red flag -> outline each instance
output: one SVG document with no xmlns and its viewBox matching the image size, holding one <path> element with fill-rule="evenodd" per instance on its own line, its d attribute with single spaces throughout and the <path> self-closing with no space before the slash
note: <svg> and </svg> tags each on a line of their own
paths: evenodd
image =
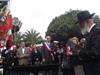
<svg viewBox="0 0 100 75">
<path fill-rule="evenodd" d="M 6 48 L 10 48 L 12 45 L 12 36 L 10 35 L 8 40 L 6 44 Z"/>
<path fill-rule="evenodd" d="M 7 29 L 12 29 L 12 16 L 10 15 L 9 16 L 8 15 L 6 19 Z"/>
<path fill-rule="evenodd" d="M 10 15 L 9 14 L 6 18 L 5 22 L 6 22 L 4 26 L 0 25 L 0 37 L 4 36 L 10 28 L 11 30 L 12 28 L 12 16 Z"/>
</svg>

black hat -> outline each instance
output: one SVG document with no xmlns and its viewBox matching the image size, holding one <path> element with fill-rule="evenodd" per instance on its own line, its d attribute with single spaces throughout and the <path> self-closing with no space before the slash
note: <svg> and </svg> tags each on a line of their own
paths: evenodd
<svg viewBox="0 0 100 75">
<path fill-rule="evenodd" d="M 85 21 L 85 20 L 93 17 L 95 13 L 90 14 L 90 12 L 88 11 L 82 11 L 77 14 L 78 22 L 77 20 L 76 25 L 77 23 Z"/>
</svg>

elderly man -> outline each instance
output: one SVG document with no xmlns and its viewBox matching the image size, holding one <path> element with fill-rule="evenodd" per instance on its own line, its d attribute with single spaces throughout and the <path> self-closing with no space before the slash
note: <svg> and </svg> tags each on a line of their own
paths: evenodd
<svg viewBox="0 0 100 75">
<path fill-rule="evenodd" d="M 80 25 L 82 34 L 85 35 L 87 32 L 88 34 L 86 37 L 86 41 L 85 48 L 80 51 L 79 54 L 79 55 L 83 61 L 84 65 L 85 75 L 100 75 L 100 27 L 97 26 L 94 22 L 93 17 L 94 13 L 92 14 L 91 14 L 87 11 L 82 11 L 77 14 L 78 19 L 77 23 L 81 24 Z"/>
<path fill-rule="evenodd" d="M 21 44 L 21 48 L 20 46 L 19 49 L 17 51 L 17 56 L 19 61 L 19 65 L 29 65 L 30 63 L 30 49 L 27 47 L 25 47 L 25 43 L 23 41 Z"/>
<path fill-rule="evenodd" d="M 42 58 L 43 63 L 52 63 L 50 62 L 54 61 L 53 50 L 54 52 L 55 45 L 54 47 L 54 42 L 52 40 L 51 36 L 47 36 L 46 39 L 47 39 L 46 42 L 43 43 L 42 50 L 42 54 L 43 60 Z"/>
</svg>

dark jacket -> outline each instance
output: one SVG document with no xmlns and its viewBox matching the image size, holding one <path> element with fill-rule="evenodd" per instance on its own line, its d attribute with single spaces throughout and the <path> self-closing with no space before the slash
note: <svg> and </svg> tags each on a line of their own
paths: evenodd
<svg viewBox="0 0 100 75">
<path fill-rule="evenodd" d="M 32 51 L 31 53 L 32 65 L 36 64 L 36 63 L 40 64 L 42 60 L 42 56 L 39 50 L 36 51 L 38 52 Z"/>
<path fill-rule="evenodd" d="M 86 75 L 100 75 L 100 27 L 96 26 L 94 26 L 90 32 L 90 34 L 89 32 L 86 38 L 85 48 L 82 50 L 81 50 L 79 54 L 82 59 L 84 64 L 84 68 Z"/>
<path fill-rule="evenodd" d="M 53 53 L 55 47 L 53 41 L 52 43 L 51 41 L 50 46 L 51 51 L 48 50 L 45 44 L 46 43 L 43 43 L 42 50 L 42 59 L 43 57 L 46 61 L 46 63 L 50 63 L 54 60 L 52 58 L 54 57 L 50 54 L 54 54 Z"/>
<path fill-rule="evenodd" d="M 7 66 L 11 66 L 12 64 L 12 58 L 11 51 L 7 49 L 6 49 L 2 51 L 3 63 L 3 65 Z"/>
<path fill-rule="evenodd" d="M 63 61 L 66 61 L 67 64 L 67 60 L 70 64 L 72 68 L 73 67 L 76 66 L 80 64 L 80 60 L 78 55 L 77 52 L 79 50 L 79 46 L 70 41 L 68 41 L 66 45 L 66 48 L 67 48 L 69 45 L 71 50 L 69 51 L 73 54 L 69 56 L 67 56 L 66 52 L 67 52 L 65 48 L 65 50 L 63 56 Z"/>
</svg>

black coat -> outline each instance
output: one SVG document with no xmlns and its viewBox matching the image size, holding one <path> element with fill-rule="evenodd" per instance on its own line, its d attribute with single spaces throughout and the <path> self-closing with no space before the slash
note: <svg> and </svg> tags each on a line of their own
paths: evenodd
<svg viewBox="0 0 100 75">
<path fill-rule="evenodd" d="M 4 66 L 11 66 L 12 62 L 12 58 L 11 51 L 7 49 L 6 49 L 2 51 L 3 63 Z"/>
<path fill-rule="evenodd" d="M 79 54 L 82 59 L 84 64 L 84 68 L 86 75 L 100 75 L 100 27 L 96 26 L 94 26 L 90 32 L 90 34 L 89 32 L 86 38 L 86 42 L 85 47 L 83 50 L 81 50 Z"/>
<path fill-rule="evenodd" d="M 49 51 L 46 47 L 45 43 L 43 43 L 42 49 L 41 53 L 42 51 L 42 59 L 43 57 L 46 61 L 46 63 L 51 63 L 53 61 L 52 58 L 51 54 L 53 54 L 55 47 L 54 43 L 52 41 L 50 44 L 51 46 L 51 50 L 53 51 Z"/>
<path fill-rule="evenodd" d="M 32 50 L 31 57 L 32 61 L 32 65 L 35 65 L 37 61 L 38 63 L 40 64 L 42 60 L 42 56 L 40 52 L 40 51 L 37 50 L 37 52 L 33 51 Z M 38 59 L 39 60 L 37 60 L 37 59 Z"/>
</svg>

